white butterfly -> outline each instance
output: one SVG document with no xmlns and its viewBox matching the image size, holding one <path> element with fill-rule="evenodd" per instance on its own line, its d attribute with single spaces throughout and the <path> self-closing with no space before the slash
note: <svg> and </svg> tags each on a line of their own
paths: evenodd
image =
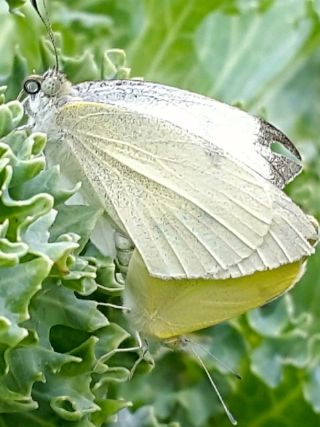
<svg viewBox="0 0 320 427">
<path fill-rule="evenodd" d="M 269 124 L 238 109 L 197 94 L 171 87 L 149 82 L 133 80 L 116 80 L 89 82 L 73 85 L 60 73 L 53 69 L 41 76 L 30 76 L 23 85 L 28 97 L 25 103 L 30 125 L 34 131 L 47 132 L 49 139 L 49 152 L 59 160 L 65 173 L 73 174 L 78 170 L 90 191 L 109 214 L 115 226 L 132 239 L 152 276 L 165 279 L 176 278 L 210 278 L 217 279 L 243 276 L 296 261 L 314 252 L 313 242 L 317 240 L 317 227 L 314 220 L 308 216 L 280 189 L 299 172 L 301 167 L 299 153 L 285 135 Z M 292 154 L 292 158 L 273 152 L 271 145 L 276 141 Z"/>
</svg>

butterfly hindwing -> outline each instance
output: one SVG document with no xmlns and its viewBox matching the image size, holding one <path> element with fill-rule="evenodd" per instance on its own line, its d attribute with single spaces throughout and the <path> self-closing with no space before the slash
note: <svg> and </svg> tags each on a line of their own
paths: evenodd
<svg viewBox="0 0 320 427">
<path fill-rule="evenodd" d="M 186 334 L 214 325 L 241 314 L 249 310 L 265 304 L 288 290 L 299 280 L 304 270 L 304 262 L 300 261 L 282 266 L 275 269 L 258 272 L 249 276 L 241 277 L 235 279 L 215 280 L 161 280 L 150 276 L 138 252 L 134 251 L 130 264 L 124 294 L 124 304 L 130 308 L 129 316 L 139 331 L 143 331 L 147 335 L 154 336 L 161 339 L 166 339 Z"/>
</svg>

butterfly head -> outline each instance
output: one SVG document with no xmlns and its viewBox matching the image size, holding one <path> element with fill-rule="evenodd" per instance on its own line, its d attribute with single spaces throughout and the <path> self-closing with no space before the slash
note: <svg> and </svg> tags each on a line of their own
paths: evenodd
<svg viewBox="0 0 320 427">
<path fill-rule="evenodd" d="M 64 103 L 72 91 L 72 86 L 63 73 L 57 71 L 55 67 L 47 71 L 42 75 L 31 75 L 26 78 L 23 83 L 23 87 L 18 98 L 23 102 L 25 112 L 29 118 L 29 125 L 35 131 L 45 131 L 47 126 L 47 121 L 50 121 L 50 116 L 55 113 L 56 109 Z"/>
<path fill-rule="evenodd" d="M 27 77 L 24 81 L 23 86 L 23 91 L 25 95 L 32 97 L 36 97 L 37 95 L 41 95 L 47 97 L 54 97 L 68 93 L 70 89 L 70 84 L 63 73 L 57 71 L 53 68 L 48 70 L 42 75 L 31 75 Z"/>
</svg>

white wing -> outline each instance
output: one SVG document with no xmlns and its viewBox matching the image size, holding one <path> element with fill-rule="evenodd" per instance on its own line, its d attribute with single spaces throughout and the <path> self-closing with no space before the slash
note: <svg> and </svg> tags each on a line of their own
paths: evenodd
<svg viewBox="0 0 320 427">
<path fill-rule="evenodd" d="M 315 238 L 315 229 L 307 216 L 274 186 L 254 172 L 226 155 L 223 151 L 197 136 L 168 122 L 145 115 L 137 114 L 124 108 L 102 104 L 79 102 L 68 104 L 59 111 L 56 125 L 63 130 L 65 141 L 81 166 L 86 177 L 113 219 L 132 239 L 152 275 L 163 278 L 234 277 L 277 266 L 313 253 L 313 249 L 308 240 Z M 284 213 L 288 218 L 282 219 Z"/>
<path fill-rule="evenodd" d="M 108 81 L 82 83 L 74 87 L 75 95 L 85 101 L 98 102 L 122 106 L 133 112 L 144 114 L 167 121 L 192 133 L 204 139 L 214 146 L 222 148 L 226 152 L 281 188 L 301 171 L 300 155 L 296 148 L 284 134 L 270 124 L 239 109 L 203 96 L 187 91 L 150 82 L 127 80 L 112 80 Z M 278 143 L 290 156 L 282 155 L 275 152 L 273 142 Z"/>
</svg>

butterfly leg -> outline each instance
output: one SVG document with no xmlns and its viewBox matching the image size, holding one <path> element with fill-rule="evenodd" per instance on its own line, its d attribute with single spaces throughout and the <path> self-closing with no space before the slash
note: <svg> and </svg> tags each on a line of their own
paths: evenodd
<svg viewBox="0 0 320 427">
<path fill-rule="evenodd" d="M 145 361 L 149 363 L 153 368 L 154 364 L 154 361 L 148 350 L 148 344 L 146 340 L 143 342 L 139 333 L 136 330 L 135 334 L 138 344 L 139 352 L 139 356 L 132 367 L 130 371 L 129 378 L 129 380 L 131 380 L 137 368 L 141 362 Z"/>
</svg>

